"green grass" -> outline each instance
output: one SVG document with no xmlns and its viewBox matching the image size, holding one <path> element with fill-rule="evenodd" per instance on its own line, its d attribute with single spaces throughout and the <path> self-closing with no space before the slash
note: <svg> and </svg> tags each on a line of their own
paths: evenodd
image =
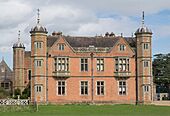
<svg viewBox="0 0 170 116">
<path fill-rule="evenodd" d="M 144 105 L 137 105 L 139 106 L 131 105 L 50 105 L 44 106 L 43 105 L 38 107 L 39 111 L 37 112 L 32 111 L 28 110 L 29 111 L 15 112 L 14 111 L 8 112 L 0 112 L 0 116 L 170 116 L 170 107 L 166 106 L 162 106 Z"/>
</svg>

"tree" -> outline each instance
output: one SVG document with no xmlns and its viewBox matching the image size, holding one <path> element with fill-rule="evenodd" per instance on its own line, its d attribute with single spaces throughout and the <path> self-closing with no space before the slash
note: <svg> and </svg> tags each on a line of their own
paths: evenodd
<svg viewBox="0 0 170 116">
<path fill-rule="evenodd" d="M 158 54 L 154 55 L 155 59 L 154 57 L 153 64 L 153 71 L 154 81 L 158 86 L 157 93 L 158 91 L 161 92 L 170 92 L 170 53 L 168 54 Z"/>
<path fill-rule="evenodd" d="M 0 99 L 2 99 L 10 97 L 10 92 L 7 91 L 6 92 L 4 88 L 0 87 Z"/>
</svg>

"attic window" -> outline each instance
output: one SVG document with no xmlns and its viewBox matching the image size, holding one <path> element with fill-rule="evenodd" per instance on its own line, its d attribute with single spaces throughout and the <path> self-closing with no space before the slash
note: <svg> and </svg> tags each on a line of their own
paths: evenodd
<svg viewBox="0 0 170 116">
<path fill-rule="evenodd" d="M 126 47 L 124 44 L 120 44 L 119 47 L 120 52 L 121 51 L 125 51 Z"/>
<path fill-rule="evenodd" d="M 60 50 L 64 50 L 64 44 L 58 44 L 58 49 Z"/>
</svg>

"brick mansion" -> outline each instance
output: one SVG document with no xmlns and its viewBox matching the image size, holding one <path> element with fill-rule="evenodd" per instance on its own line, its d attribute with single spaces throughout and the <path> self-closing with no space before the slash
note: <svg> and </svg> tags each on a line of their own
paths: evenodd
<svg viewBox="0 0 170 116">
<path fill-rule="evenodd" d="M 66 36 L 61 33 L 63 32 L 54 32 L 50 35 L 47 34 L 48 32 L 46 28 L 40 24 L 40 20 L 39 15 L 35 26 L 30 30 L 31 46 L 31 51 L 25 51 L 25 46 L 21 41 L 19 36 L 17 42 L 13 46 L 13 60 L 14 82 L 14 88 L 18 88 L 23 91 L 29 82 L 31 83 L 31 102 L 52 103 L 83 103 L 81 102 L 90 103 L 135 103 L 136 101 L 142 103 L 151 103 L 153 98 L 153 88 L 152 65 L 152 32 L 144 23 L 144 14 L 143 12 L 142 24 L 135 33 L 135 37 L 129 37 L 117 36 L 113 33 L 107 33 L 103 36 L 86 37 L 76 36 Z"/>
</svg>

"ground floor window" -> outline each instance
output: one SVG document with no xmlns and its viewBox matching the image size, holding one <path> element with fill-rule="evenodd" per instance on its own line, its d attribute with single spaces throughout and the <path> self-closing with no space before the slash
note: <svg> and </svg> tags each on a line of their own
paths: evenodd
<svg viewBox="0 0 170 116">
<path fill-rule="evenodd" d="M 58 81 L 57 82 L 57 95 L 65 95 L 66 93 L 66 84 L 65 80 L 60 80 Z"/>
<path fill-rule="evenodd" d="M 127 85 L 125 80 L 120 80 L 119 83 L 119 95 L 126 95 L 127 91 L 127 89 L 126 85 Z"/>
<path fill-rule="evenodd" d="M 36 92 L 40 92 L 38 93 L 42 92 L 43 88 L 43 86 L 41 85 L 36 85 Z"/>
<path fill-rule="evenodd" d="M 148 85 L 144 85 L 144 92 L 149 92 L 149 86 Z"/>
<path fill-rule="evenodd" d="M 97 95 L 104 95 L 104 81 L 97 81 L 97 85 L 96 88 L 97 86 L 96 91 L 97 89 Z"/>
<path fill-rule="evenodd" d="M 81 92 L 81 95 L 88 95 L 88 81 L 82 81 L 80 82 L 81 86 L 80 84 L 81 88 L 81 90 L 80 88 Z"/>
<path fill-rule="evenodd" d="M 5 89 L 9 89 L 10 87 L 10 83 L 8 83 L 2 82 L 1 85 L 1 87 Z"/>
</svg>

